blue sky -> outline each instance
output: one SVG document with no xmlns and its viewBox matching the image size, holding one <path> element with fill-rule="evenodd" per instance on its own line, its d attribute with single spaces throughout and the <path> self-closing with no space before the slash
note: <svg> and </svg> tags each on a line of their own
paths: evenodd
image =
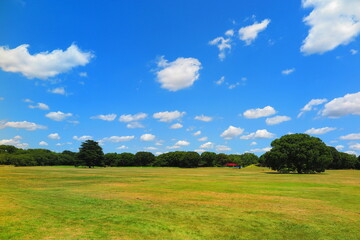
<svg viewBox="0 0 360 240">
<path fill-rule="evenodd" d="M 6 0 L 0 2 L 0 28 L 2 32 L 0 42 L 0 144 L 10 144 L 25 148 L 47 148 L 59 152 L 66 149 L 76 151 L 83 140 L 92 139 L 100 142 L 105 152 L 125 152 L 150 151 L 157 154 L 175 150 L 235 153 L 253 152 L 260 155 L 269 149 L 271 141 L 287 133 L 308 133 L 341 150 L 356 154 L 360 154 L 360 40 L 360 6 L 357 0 L 325 0 L 267 1 L 263 0 L 245 1 L 88 1 Z"/>
</svg>

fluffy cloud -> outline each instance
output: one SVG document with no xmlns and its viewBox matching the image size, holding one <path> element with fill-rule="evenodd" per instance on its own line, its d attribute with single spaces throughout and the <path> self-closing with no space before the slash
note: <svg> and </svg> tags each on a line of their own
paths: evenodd
<svg viewBox="0 0 360 240">
<path fill-rule="evenodd" d="M 351 48 L 350 52 L 352 55 L 356 55 L 358 52 L 358 50 L 352 49 Z"/>
<path fill-rule="evenodd" d="M 290 121 L 291 119 L 290 117 L 286 116 L 274 116 L 276 117 L 268 118 L 266 120 L 266 124 L 269 125 L 274 125 L 279 124 L 286 121 Z"/>
<path fill-rule="evenodd" d="M 128 147 L 124 145 L 120 146 L 115 149 L 117 149 L 121 150 L 128 149 Z"/>
<path fill-rule="evenodd" d="M 48 143 L 44 141 L 40 141 L 38 144 L 38 145 L 43 146 L 48 146 Z"/>
<path fill-rule="evenodd" d="M 127 122 L 140 121 L 146 118 L 147 118 L 148 115 L 145 113 L 136 113 L 138 114 L 130 115 L 132 114 L 125 115 L 121 115 L 119 119 L 120 122 Z"/>
<path fill-rule="evenodd" d="M 229 151 L 232 149 L 230 147 L 223 145 L 218 145 L 217 144 L 216 149 L 218 152 L 225 151 Z"/>
<path fill-rule="evenodd" d="M 139 138 L 143 141 L 152 141 L 157 137 L 155 135 L 151 134 L 144 134 Z"/>
<path fill-rule="evenodd" d="M 193 119 L 206 122 L 209 122 L 213 120 L 213 118 L 208 116 L 202 115 L 198 116 L 197 116 Z"/>
<path fill-rule="evenodd" d="M 162 59 L 158 62 L 158 66 L 161 70 L 156 73 L 158 82 L 161 83 L 161 87 L 170 91 L 176 91 L 192 86 L 196 80 L 200 77 L 199 71 L 201 68 L 201 64 L 199 60 L 195 58 L 179 58 L 172 62 L 169 62 L 163 58 Z"/>
<path fill-rule="evenodd" d="M 249 152 L 253 153 L 262 152 L 267 152 L 271 150 L 273 148 L 269 147 L 265 147 L 265 148 L 252 149 L 247 152 Z"/>
<path fill-rule="evenodd" d="M 45 115 L 47 117 L 55 121 L 62 121 L 72 116 L 72 113 L 64 113 L 60 111 L 56 112 L 51 112 Z"/>
<path fill-rule="evenodd" d="M 53 134 L 49 134 L 48 137 L 50 139 L 55 140 L 59 140 L 60 139 L 60 135 L 57 133 L 51 133 Z"/>
<path fill-rule="evenodd" d="M 146 127 L 142 124 L 138 122 L 131 122 L 129 123 L 128 123 L 126 127 L 131 129 L 140 128 L 144 128 Z"/>
<path fill-rule="evenodd" d="M 64 87 L 57 87 L 59 88 L 50 89 L 47 91 L 54 94 L 65 95 L 67 94 Z"/>
<path fill-rule="evenodd" d="M 340 137 L 341 140 L 360 140 L 360 133 L 353 133 L 351 134 L 350 134 L 343 136 Z"/>
<path fill-rule="evenodd" d="M 172 125 L 169 127 L 172 129 L 178 129 L 183 127 L 183 125 L 179 123 L 176 123 Z"/>
<path fill-rule="evenodd" d="M 310 111 L 312 110 L 314 106 L 317 106 L 322 104 L 328 101 L 327 99 L 313 99 L 305 105 L 301 110 L 301 111 L 298 115 L 297 117 L 299 118 L 300 117 L 305 113 L 303 112 Z"/>
<path fill-rule="evenodd" d="M 58 74 L 67 72 L 73 68 L 79 66 L 83 66 L 89 63 L 91 59 L 94 55 L 90 52 L 82 52 L 74 43 L 66 50 L 54 50 L 51 52 L 43 52 L 31 55 L 28 50 L 29 45 L 25 44 L 12 49 L 2 46 L 0 48 L 0 67 L 3 71 L 19 73 L 30 79 L 36 78 L 45 79 L 56 76 Z"/>
<path fill-rule="evenodd" d="M 321 128 L 317 128 L 319 129 L 312 128 L 304 132 L 307 134 L 316 135 L 320 135 L 328 133 L 328 132 L 336 130 L 336 128 L 328 127 L 325 127 Z"/>
<path fill-rule="evenodd" d="M 29 105 L 28 107 L 32 109 L 37 108 L 43 110 L 49 110 L 49 106 L 43 103 L 38 103 L 35 105 Z"/>
<path fill-rule="evenodd" d="M 229 52 L 231 49 L 231 40 L 230 38 L 218 37 L 209 42 L 210 45 L 214 45 L 218 47 L 219 51 L 219 55 L 218 56 L 221 61 L 225 59 L 226 55 L 226 52 Z"/>
<path fill-rule="evenodd" d="M 251 142 L 250 145 L 251 146 L 257 145 L 257 142 L 253 141 L 255 142 Z"/>
<path fill-rule="evenodd" d="M 310 27 L 309 34 L 303 42 L 301 49 L 303 53 L 308 54 L 323 53 L 334 49 L 340 45 L 345 45 L 354 40 L 356 36 L 360 34 L 360 5 L 358 0 L 303 0 L 302 4 L 304 8 L 314 8 L 308 16 L 304 18 L 304 22 Z"/>
<path fill-rule="evenodd" d="M 91 117 L 89 118 L 92 119 L 98 119 L 106 121 L 111 121 L 116 120 L 114 119 L 118 116 L 115 114 L 109 114 L 105 115 L 99 115 Z"/>
<path fill-rule="evenodd" d="M 162 122 L 171 122 L 175 120 L 180 118 L 185 115 L 185 112 L 174 111 L 170 112 L 168 111 L 164 111 L 166 112 L 161 112 L 155 113 L 153 114 L 153 118 L 157 119 Z"/>
<path fill-rule="evenodd" d="M 352 115 L 360 115 L 360 92 L 352 94 L 346 94 L 344 97 L 336 98 L 331 101 L 325 105 L 323 110 L 321 111 L 321 115 L 324 116 L 331 118 L 336 118 L 347 115 L 351 114 Z"/>
<path fill-rule="evenodd" d="M 132 136 L 113 136 L 109 137 L 106 137 L 100 140 L 99 143 L 104 144 L 106 142 L 111 142 L 115 143 L 129 141 L 133 140 L 136 137 Z"/>
<path fill-rule="evenodd" d="M 26 143 L 22 143 L 20 140 L 23 138 L 20 136 L 15 136 L 14 138 L 10 139 L 6 139 L 0 140 L 0 145 L 10 145 L 14 146 L 18 148 L 26 148 L 30 145 Z"/>
<path fill-rule="evenodd" d="M 178 140 L 180 141 L 176 142 L 175 146 L 187 146 L 191 144 L 187 141 L 183 140 Z"/>
<path fill-rule="evenodd" d="M 207 142 L 203 144 L 200 146 L 200 148 L 205 149 L 210 149 L 214 148 L 214 143 L 210 142 Z"/>
<path fill-rule="evenodd" d="M 256 119 L 258 118 L 270 116 L 276 113 L 276 111 L 273 107 L 269 106 L 267 106 L 263 108 L 250 109 L 244 112 L 243 114 L 245 118 L 252 119 Z"/>
<path fill-rule="evenodd" d="M 194 133 L 193 132 L 193 136 L 199 136 L 201 133 L 201 131 L 198 131 Z"/>
<path fill-rule="evenodd" d="M 243 133 L 244 131 L 244 129 L 238 128 L 233 126 L 229 126 L 229 128 L 224 131 L 220 136 L 224 138 L 225 139 L 231 139 Z"/>
<path fill-rule="evenodd" d="M 295 70 L 295 68 L 290 68 L 292 69 L 287 69 L 282 71 L 283 76 L 284 75 L 288 75 L 294 72 Z"/>
<path fill-rule="evenodd" d="M 338 145 L 335 147 L 338 151 L 342 151 L 344 148 L 344 146 L 342 145 Z"/>
<path fill-rule="evenodd" d="M 7 127 L 14 128 L 24 129 L 30 131 L 32 131 L 40 129 L 47 129 L 47 127 L 46 126 L 38 125 L 38 124 L 26 121 L 14 122 L 1 122 L 0 120 L 0 129 L 7 128 Z"/>
<path fill-rule="evenodd" d="M 255 131 L 257 132 L 251 133 L 249 135 L 241 136 L 240 139 L 246 139 L 244 140 L 253 139 L 265 139 L 274 138 L 275 136 L 275 134 L 269 132 L 265 129 L 263 129 L 259 130 Z"/>
<path fill-rule="evenodd" d="M 265 30 L 270 22 L 271 22 L 270 19 L 266 19 L 259 23 L 255 22 L 253 25 L 247 26 L 239 29 L 239 36 L 241 40 L 245 41 L 246 45 L 250 45 L 257 37 L 260 32 Z"/>
<path fill-rule="evenodd" d="M 145 150 L 154 151 L 152 150 L 157 150 L 157 148 L 155 147 L 144 147 Z"/>
<path fill-rule="evenodd" d="M 349 147 L 351 150 L 360 151 L 360 143 L 355 143 L 357 144 L 350 145 Z"/>
<path fill-rule="evenodd" d="M 224 83 L 225 79 L 225 78 L 223 75 L 219 80 L 215 81 L 215 84 L 220 85 L 222 85 Z"/>
<path fill-rule="evenodd" d="M 208 137 L 201 137 L 203 138 L 199 138 L 198 141 L 207 141 L 208 139 Z"/>
<path fill-rule="evenodd" d="M 73 136 L 73 139 L 77 141 L 84 141 L 93 139 L 93 137 L 91 136 L 87 136 L 85 135 L 80 137 L 76 136 Z"/>
</svg>

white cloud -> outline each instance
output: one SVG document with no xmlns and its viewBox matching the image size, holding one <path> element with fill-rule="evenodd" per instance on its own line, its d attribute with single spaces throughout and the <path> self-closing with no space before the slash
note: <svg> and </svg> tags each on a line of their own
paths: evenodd
<svg viewBox="0 0 360 240">
<path fill-rule="evenodd" d="M 235 127 L 233 126 L 229 126 L 229 128 L 224 131 L 220 136 L 224 138 L 225 139 L 231 139 L 243 133 L 244 131 L 244 129 Z"/>
<path fill-rule="evenodd" d="M 206 115 L 202 115 L 198 116 L 194 116 L 196 117 L 193 119 L 205 122 L 209 122 L 213 120 L 213 117 L 205 116 Z"/>
<path fill-rule="evenodd" d="M 218 47 L 219 51 L 219 55 L 218 56 L 221 61 L 225 59 L 226 55 L 226 52 L 229 52 L 231 49 L 231 40 L 230 38 L 218 37 L 209 42 L 210 45 L 214 45 Z"/>
<path fill-rule="evenodd" d="M 128 123 L 126 127 L 131 129 L 140 128 L 144 128 L 146 127 L 142 124 L 138 122 L 131 122 L 129 123 Z"/>
<path fill-rule="evenodd" d="M 269 125 L 274 125 L 279 124 L 286 121 L 290 121 L 291 119 L 290 117 L 286 116 L 274 116 L 276 117 L 268 118 L 266 120 L 266 124 Z"/>
<path fill-rule="evenodd" d="M 199 138 L 198 141 L 207 141 L 208 139 L 208 137 L 201 137 L 203 138 Z"/>
<path fill-rule="evenodd" d="M 187 141 L 183 140 L 178 140 L 180 141 L 176 142 L 175 146 L 187 146 L 191 144 Z"/>
<path fill-rule="evenodd" d="M 207 150 L 201 149 L 195 149 L 194 151 L 200 154 L 206 151 Z"/>
<path fill-rule="evenodd" d="M 49 134 L 48 137 L 50 139 L 55 140 L 59 140 L 60 139 L 60 135 L 57 133 L 51 133 L 53 134 Z"/>
<path fill-rule="evenodd" d="M 273 107 L 269 106 L 267 106 L 261 109 L 262 108 L 259 108 L 246 110 L 243 114 L 245 118 L 251 119 L 255 119 L 263 117 L 266 117 L 272 115 L 276 113 L 276 111 Z"/>
<path fill-rule="evenodd" d="M 239 29 L 239 35 L 241 40 L 245 41 L 246 45 L 250 45 L 257 37 L 260 32 L 265 30 L 271 21 L 270 19 L 266 19 L 259 23 L 255 22 L 253 25 L 247 26 Z"/>
<path fill-rule="evenodd" d="M 48 143 L 44 141 L 40 141 L 38 144 L 38 145 L 43 146 L 48 146 Z"/>
<path fill-rule="evenodd" d="M 230 147 L 223 145 L 218 145 L 217 144 L 216 149 L 218 152 L 225 151 L 229 151 L 232 149 Z"/>
<path fill-rule="evenodd" d="M 143 141 L 152 141 L 157 137 L 155 135 L 151 134 L 144 134 L 139 138 Z"/>
<path fill-rule="evenodd" d="M 207 142 L 203 144 L 199 147 L 205 149 L 210 149 L 214 148 L 215 144 L 214 146 L 214 143 L 210 142 Z"/>
<path fill-rule="evenodd" d="M 336 98 L 331 101 L 325 105 L 323 110 L 321 112 L 322 116 L 325 116 L 331 118 L 336 118 L 347 115 L 351 114 L 352 115 L 360 115 L 360 92 L 352 94 L 346 94 L 344 97 Z"/>
<path fill-rule="evenodd" d="M 148 115 L 145 113 L 136 113 L 138 114 L 130 115 L 132 114 L 125 115 L 121 115 L 119 119 L 120 122 L 127 122 L 140 121 L 146 118 L 147 118 Z"/>
<path fill-rule="evenodd" d="M 67 94 L 65 88 L 63 87 L 57 87 L 59 88 L 50 89 L 47 91 L 54 94 L 65 95 Z"/>
<path fill-rule="evenodd" d="M 120 146 L 115 149 L 117 149 L 121 150 L 128 149 L 128 147 L 124 145 Z"/>
<path fill-rule="evenodd" d="M 227 36 L 233 36 L 235 32 L 234 31 L 233 29 L 230 29 L 226 31 L 225 34 Z"/>
<path fill-rule="evenodd" d="M 343 150 L 344 146 L 342 145 L 337 145 L 335 148 L 339 151 Z"/>
<path fill-rule="evenodd" d="M 168 122 L 168 123 L 180 118 L 186 114 L 185 112 L 174 111 L 170 112 L 168 111 L 164 111 L 166 112 L 161 112 L 155 113 L 153 114 L 153 118 L 157 119 L 162 122 Z"/>
<path fill-rule="evenodd" d="M 47 127 L 34 123 L 26 121 L 14 122 L 7 122 L 3 121 L 2 123 L 0 120 L 0 129 L 6 128 L 8 127 L 13 128 L 17 128 L 24 129 L 30 131 L 32 131 L 40 129 L 47 129 Z"/>
<path fill-rule="evenodd" d="M 357 156 L 355 155 L 357 155 L 355 151 L 346 151 L 345 153 L 353 155 Z"/>
<path fill-rule="evenodd" d="M 43 110 L 49 110 L 49 106 L 43 103 L 38 103 L 35 105 L 29 105 L 28 107 L 32 109 L 37 108 Z"/>
<path fill-rule="evenodd" d="M 336 128 L 330 127 L 322 127 L 324 128 L 319 128 L 317 129 L 313 128 L 309 129 L 306 131 L 304 132 L 307 134 L 316 135 L 320 135 L 328 133 L 328 132 L 336 130 Z"/>
<path fill-rule="evenodd" d="M 118 116 L 115 114 L 109 114 L 105 115 L 99 115 L 91 117 L 89 118 L 92 119 L 98 119 L 106 121 L 111 121 L 116 120 L 114 119 Z"/>
<path fill-rule="evenodd" d="M 177 149 L 181 147 L 177 145 L 173 145 L 175 146 L 167 146 L 166 149 L 171 149 L 169 150 L 173 149 Z"/>
<path fill-rule="evenodd" d="M 172 125 L 169 127 L 172 129 L 179 129 L 183 127 L 183 125 L 179 123 L 176 123 Z"/>
<path fill-rule="evenodd" d="M 43 52 L 32 55 L 28 52 L 29 45 L 25 44 L 12 49 L 2 46 L 0 48 L 0 67 L 3 71 L 19 73 L 30 79 L 36 78 L 45 79 L 56 76 L 58 74 L 67 72 L 73 68 L 79 66 L 83 66 L 89 63 L 91 59 L 94 55 L 90 52 L 82 52 L 74 43 L 66 50 L 55 50 L 51 52 Z"/>
<path fill-rule="evenodd" d="M 153 150 L 157 150 L 157 148 L 155 147 L 144 147 L 145 150 L 149 150 L 152 151 Z"/>
<path fill-rule="evenodd" d="M 193 132 L 193 136 L 199 136 L 201 133 L 201 131 L 198 131 L 194 133 Z"/>
<path fill-rule="evenodd" d="M 308 55 L 317 53 L 321 54 L 334 49 L 340 45 L 345 45 L 354 40 L 356 36 L 358 36 L 360 32 L 360 5 L 358 0 L 303 0 L 302 4 L 304 8 L 313 8 L 312 12 L 304 18 L 304 21 L 310 28 L 308 35 L 304 41 L 300 51 Z"/>
<path fill-rule="evenodd" d="M 10 145 L 14 146 L 18 148 L 26 148 L 30 145 L 27 143 L 22 143 L 20 140 L 23 138 L 19 136 L 15 136 L 14 138 L 10 139 L 6 139 L 0 140 L 0 145 Z"/>
<path fill-rule="evenodd" d="M 340 137 L 341 140 L 360 140 L 360 133 L 353 133 L 351 134 L 350 134 L 343 136 Z"/>
<path fill-rule="evenodd" d="M 253 153 L 260 152 L 267 152 L 271 150 L 273 148 L 269 147 L 265 147 L 265 148 L 252 149 L 247 152 L 249 152 Z"/>
<path fill-rule="evenodd" d="M 290 68 L 292 69 L 287 69 L 282 71 L 283 76 L 284 75 L 288 75 L 294 72 L 295 70 L 295 68 Z"/>
<path fill-rule="evenodd" d="M 225 79 L 225 78 L 223 75 L 220 79 L 215 82 L 215 84 L 220 85 L 222 85 L 224 83 Z"/>
<path fill-rule="evenodd" d="M 192 86 L 196 80 L 200 77 L 199 71 L 201 68 L 201 64 L 199 60 L 195 58 L 179 58 L 172 62 L 169 62 L 162 57 L 158 63 L 158 67 L 162 69 L 156 73 L 157 77 L 157 82 L 161 83 L 161 87 L 170 91 L 176 91 Z"/>
<path fill-rule="evenodd" d="M 251 146 L 257 145 L 257 142 L 253 141 L 255 142 L 251 142 L 250 145 Z"/>
<path fill-rule="evenodd" d="M 328 101 L 327 99 L 313 99 L 305 105 L 301 110 L 301 111 L 298 115 L 297 117 L 299 118 L 300 117 L 305 113 L 303 112 L 310 111 L 312 110 L 314 106 L 317 106 L 322 104 Z"/>
<path fill-rule="evenodd" d="M 24 99 L 24 102 L 28 103 L 32 103 L 34 102 L 30 99 Z"/>
<path fill-rule="evenodd" d="M 251 133 L 249 135 L 241 136 L 240 139 L 246 139 L 244 140 L 253 139 L 265 139 L 274 138 L 275 136 L 275 134 L 269 132 L 265 129 L 263 129 L 259 130 L 255 131 L 257 132 Z"/>
<path fill-rule="evenodd" d="M 358 50 L 352 49 L 351 48 L 350 52 L 352 55 L 356 55 L 358 52 Z"/>
<path fill-rule="evenodd" d="M 129 141 L 133 140 L 136 137 L 132 136 L 113 136 L 109 137 L 106 137 L 100 140 L 99 143 L 104 144 L 106 142 L 111 142 L 115 143 Z"/>
<path fill-rule="evenodd" d="M 87 136 L 85 135 L 80 137 L 76 136 L 73 136 L 73 139 L 77 141 L 82 141 L 91 140 L 94 138 L 91 136 Z"/>
<path fill-rule="evenodd" d="M 62 121 L 72 116 L 72 113 L 64 113 L 60 111 L 56 112 L 51 112 L 45 115 L 47 117 L 55 121 Z"/>
<path fill-rule="evenodd" d="M 359 151 L 360 149 L 360 143 L 356 143 L 356 144 L 351 145 L 348 147 L 352 150 Z"/>
</svg>

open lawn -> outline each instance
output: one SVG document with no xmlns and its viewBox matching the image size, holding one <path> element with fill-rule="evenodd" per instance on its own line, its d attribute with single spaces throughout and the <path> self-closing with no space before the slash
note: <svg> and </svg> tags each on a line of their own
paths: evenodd
<svg viewBox="0 0 360 240">
<path fill-rule="evenodd" d="M 360 239 L 360 171 L 352 170 L 335 170 L 316 175 L 276 174 L 265 168 L 249 167 L 244 169 L 210 168 L 187 169 L 171 168 L 98 168 L 92 169 L 68 167 L 0 167 L 0 239 L 191 239 L 320 239 L 336 239 L 343 240 Z"/>
</svg>

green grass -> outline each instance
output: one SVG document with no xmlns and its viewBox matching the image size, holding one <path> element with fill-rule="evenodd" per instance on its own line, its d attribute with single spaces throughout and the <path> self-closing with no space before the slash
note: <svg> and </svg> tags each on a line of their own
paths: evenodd
<svg viewBox="0 0 360 240">
<path fill-rule="evenodd" d="M 187 169 L 171 168 L 97 168 L 93 169 L 61 167 L 0 167 L 0 239 L 191 239 L 293 239 L 336 239 L 343 240 L 360 239 L 360 171 L 350 170 L 327 171 L 323 174 L 309 175 L 287 174 L 275 174 L 264 168 L 250 167 L 244 169 L 210 168 Z"/>
</svg>

